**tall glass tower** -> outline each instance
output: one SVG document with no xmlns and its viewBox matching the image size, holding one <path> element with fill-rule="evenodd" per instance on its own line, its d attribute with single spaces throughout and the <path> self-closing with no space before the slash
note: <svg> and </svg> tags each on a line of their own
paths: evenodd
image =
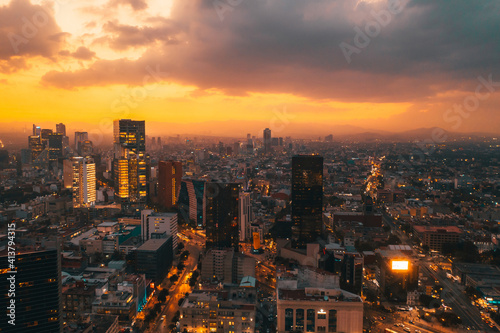
<svg viewBox="0 0 500 333">
<path fill-rule="evenodd" d="M 292 157 L 292 245 L 296 248 L 305 248 L 308 243 L 313 242 L 322 235 L 322 230 L 323 176 L 323 157 L 318 155 L 298 155 Z"/>
</svg>

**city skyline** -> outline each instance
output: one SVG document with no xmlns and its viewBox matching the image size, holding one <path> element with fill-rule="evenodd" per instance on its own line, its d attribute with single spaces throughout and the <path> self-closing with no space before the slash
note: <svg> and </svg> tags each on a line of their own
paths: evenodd
<svg viewBox="0 0 500 333">
<path fill-rule="evenodd" d="M 107 122 L 121 118 L 145 119 L 150 125 L 149 134 L 158 135 L 167 127 L 176 134 L 231 135 L 259 132 L 267 127 L 284 135 L 306 135 L 310 129 L 327 135 L 326 126 L 354 126 L 369 130 L 396 132 L 434 126 L 461 133 L 476 132 L 499 133 L 498 96 L 498 43 L 491 32 L 498 26 L 498 18 L 490 13 L 498 11 L 498 2 L 486 1 L 479 5 L 463 1 L 456 2 L 386 1 L 378 0 L 297 2 L 288 6 L 284 0 L 222 3 L 221 8 L 211 2 L 193 1 L 188 6 L 179 1 L 107 1 L 95 0 L 82 3 L 63 1 L 48 3 L 35 0 L 1 0 L 0 5 L 0 33 L 6 40 L 0 49 L 0 95 L 3 101 L 1 130 L 7 132 L 22 130 L 29 123 L 44 123 L 55 119 L 66 124 L 71 131 L 96 129 L 102 132 Z"/>
</svg>

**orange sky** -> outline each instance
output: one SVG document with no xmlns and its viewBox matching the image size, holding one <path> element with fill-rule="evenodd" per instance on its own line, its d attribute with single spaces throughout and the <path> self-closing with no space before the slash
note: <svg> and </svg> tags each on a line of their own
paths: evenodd
<svg viewBox="0 0 500 333">
<path fill-rule="evenodd" d="M 369 45 L 352 54 L 350 64 L 342 54 L 341 41 L 355 46 L 356 28 L 375 21 L 370 12 L 388 10 L 385 0 L 351 2 L 343 0 L 334 3 L 321 0 L 313 5 L 292 0 L 287 7 L 284 0 L 260 1 L 216 9 L 209 3 L 198 0 L 187 3 L 174 0 L 102 0 L 72 1 L 0 0 L 0 112 L 2 119 L 0 131 L 13 131 L 32 123 L 65 123 L 75 130 L 106 127 L 111 119 L 123 118 L 144 119 L 149 123 L 150 134 L 181 133 L 241 136 L 268 127 L 285 135 L 325 135 L 346 124 L 372 130 L 400 131 L 422 127 L 439 126 L 451 131 L 464 132 L 475 131 L 500 132 L 498 109 L 500 95 L 484 86 L 480 89 L 489 96 L 479 99 L 474 97 L 481 78 L 496 80 L 495 64 L 489 65 L 489 59 L 474 59 L 457 45 L 441 50 L 441 42 L 415 36 L 415 44 L 422 42 L 429 49 L 422 53 L 397 35 L 400 30 L 408 33 L 421 25 L 423 34 L 434 34 L 423 19 L 428 9 L 402 2 L 401 9 L 370 41 Z M 455 15 L 441 5 L 443 15 Z M 485 47 L 498 47 L 485 39 Z M 481 36 L 471 25 L 469 33 Z M 493 16 L 492 24 L 498 23 L 498 16 Z M 450 67 L 449 58 L 458 63 Z M 484 65 L 471 69 L 479 61 Z M 453 105 L 462 106 L 461 113 Z"/>
</svg>

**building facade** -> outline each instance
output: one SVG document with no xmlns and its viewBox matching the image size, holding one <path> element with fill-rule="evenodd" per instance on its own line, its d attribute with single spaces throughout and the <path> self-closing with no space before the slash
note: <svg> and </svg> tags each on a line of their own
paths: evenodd
<svg viewBox="0 0 500 333">
<path fill-rule="evenodd" d="M 305 248 L 307 243 L 316 241 L 317 237 L 321 237 L 323 228 L 322 215 L 323 191 L 323 157 L 316 155 L 299 155 L 292 157 L 292 246 L 296 248 Z"/>
<path fill-rule="evenodd" d="M 94 206 L 96 201 L 96 168 L 94 160 L 91 158 L 76 157 L 72 159 L 73 179 L 72 185 L 73 195 L 73 208 L 81 208 Z"/>
<path fill-rule="evenodd" d="M 239 213 L 239 202 L 240 184 L 234 183 L 206 182 L 205 195 L 205 214 L 204 212 L 206 231 L 206 248 L 232 248 L 239 252 L 239 227 L 238 223 Z"/>
<path fill-rule="evenodd" d="M 160 161 L 158 165 L 158 199 L 160 204 L 166 208 L 171 208 L 177 206 L 181 186 L 182 176 L 182 163 L 175 161 Z"/>
<path fill-rule="evenodd" d="M 285 333 L 294 331 L 309 332 L 330 332 L 359 333 L 363 332 L 363 303 L 360 297 L 339 289 L 309 288 L 303 289 L 278 289 L 277 306 L 277 333 Z"/>
<path fill-rule="evenodd" d="M 16 333 L 62 332 L 62 300 L 61 277 L 61 264 L 60 253 L 57 249 L 49 250 L 37 250 L 33 248 L 17 249 L 15 264 L 17 270 L 15 277 L 15 295 L 11 298 L 7 298 L 7 292 L 11 287 L 8 279 L 11 275 L 6 251 L 0 258 L 0 287 L 5 293 L 2 299 L 3 314 L 0 320 L 0 327 L 2 331 Z M 11 319 L 7 314 L 11 300 L 15 300 L 15 326 L 6 322 Z"/>
</svg>

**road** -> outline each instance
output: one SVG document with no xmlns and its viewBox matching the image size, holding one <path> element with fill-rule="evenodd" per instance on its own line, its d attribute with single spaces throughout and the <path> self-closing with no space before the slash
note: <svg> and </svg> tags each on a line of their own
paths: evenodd
<svg viewBox="0 0 500 333">
<path fill-rule="evenodd" d="M 172 319 L 179 308 L 178 302 L 186 293 L 190 293 L 192 290 L 188 283 L 185 282 L 189 275 L 192 273 L 198 262 L 198 258 L 201 250 L 200 246 L 195 244 L 195 242 L 190 243 L 186 243 L 185 249 L 189 251 L 190 255 L 185 263 L 186 268 L 184 269 L 183 273 L 179 278 L 175 288 L 169 295 L 170 295 L 166 302 L 164 307 L 157 320 L 148 332 L 160 332 L 165 333 L 169 332 L 168 326 L 172 323 Z M 166 320 L 161 321 L 161 316 L 166 315 Z"/>
<path fill-rule="evenodd" d="M 497 332 L 491 329 L 481 318 L 480 312 L 476 307 L 472 305 L 470 299 L 463 292 L 457 284 L 450 281 L 446 276 L 444 271 L 440 270 L 437 272 L 432 271 L 430 267 L 430 262 L 421 260 L 420 265 L 421 269 L 429 276 L 436 276 L 439 282 L 444 288 L 442 292 L 444 303 L 452 308 L 454 313 L 458 315 L 462 320 L 464 326 L 470 326 L 472 331 L 476 330 L 480 332 Z M 393 231 L 401 240 L 403 244 L 412 245 L 411 241 L 396 225 L 390 216 L 385 213 L 383 215 L 383 219 L 386 224 L 390 226 Z M 416 255 L 415 251 L 412 252 Z"/>
</svg>

